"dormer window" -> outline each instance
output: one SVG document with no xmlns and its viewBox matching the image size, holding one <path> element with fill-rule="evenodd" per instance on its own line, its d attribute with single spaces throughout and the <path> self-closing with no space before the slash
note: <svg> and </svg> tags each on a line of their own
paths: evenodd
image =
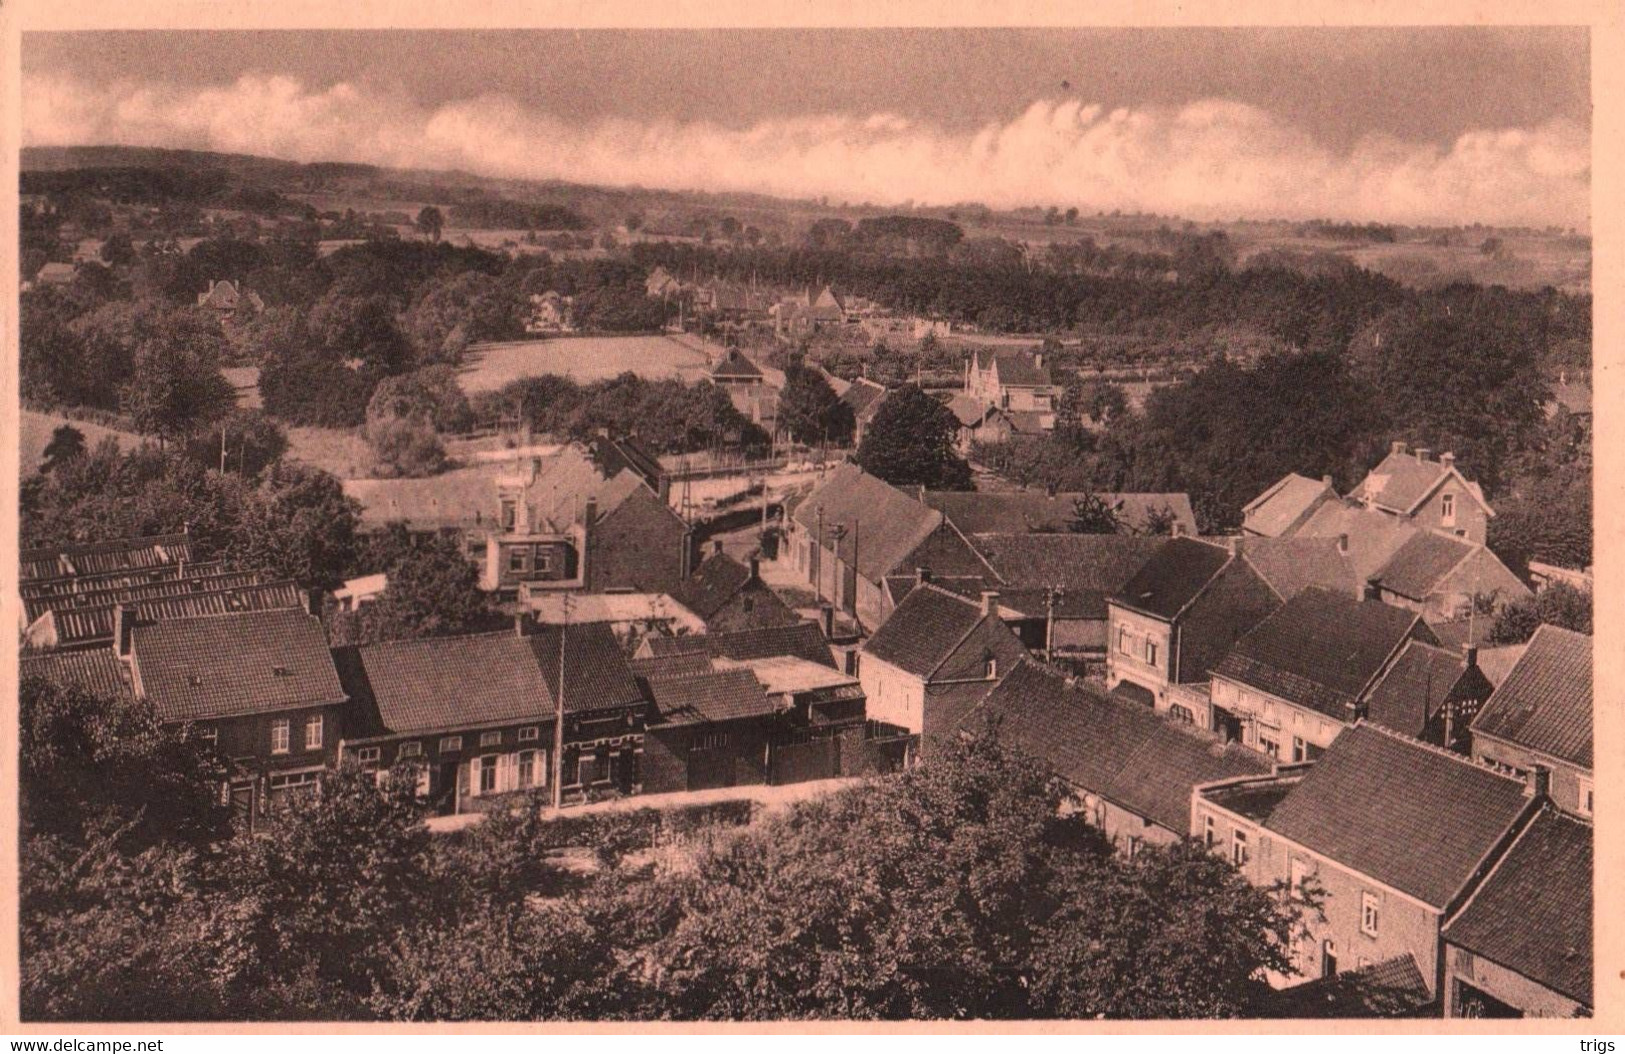
<svg viewBox="0 0 1625 1054">
<path fill-rule="evenodd" d="M 515 499 L 505 497 L 501 504 L 501 523 L 504 531 L 512 532 L 516 525 L 516 512 L 517 504 Z"/>
<path fill-rule="evenodd" d="M 985 677 L 989 680 L 997 679 L 998 667 L 997 659 L 990 656 L 985 661 Z"/>
<path fill-rule="evenodd" d="M 1441 520 L 1444 525 L 1449 526 L 1455 524 L 1456 509 L 1455 494 L 1447 493 L 1442 496 L 1441 505 Z"/>
<path fill-rule="evenodd" d="M 289 667 L 277 665 L 272 667 L 273 676 L 281 678 L 292 676 Z"/>
</svg>

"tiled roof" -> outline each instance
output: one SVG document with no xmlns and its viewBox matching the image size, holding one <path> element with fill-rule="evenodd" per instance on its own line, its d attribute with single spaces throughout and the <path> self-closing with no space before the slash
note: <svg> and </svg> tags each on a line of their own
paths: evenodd
<svg viewBox="0 0 1625 1054">
<path fill-rule="evenodd" d="M 188 577 L 205 577 L 226 572 L 224 561 L 207 561 L 184 564 L 172 564 L 149 568 L 116 571 L 97 575 L 75 576 L 33 580 L 19 584 L 19 594 L 26 599 L 72 596 L 82 593 L 117 589 L 178 579 Z"/>
<path fill-rule="evenodd" d="M 163 620 L 151 623 L 137 622 L 132 631 L 132 646 L 138 684 L 165 722 L 212 719 L 307 706 L 339 703 L 345 699 L 320 621 L 302 610 L 284 609 Z"/>
<path fill-rule="evenodd" d="M 1476 893 L 1444 929 L 1444 939 L 1588 1006 L 1593 1002 L 1593 825 L 1567 816 L 1548 806 L 1536 817 L 1497 864 Z"/>
<path fill-rule="evenodd" d="M 1091 496 L 1084 492 L 1014 491 L 1010 492 L 976 491 L 969 492 L 925 491 L 922 496 L 924 503 L 940 511 L 966 534 L 1070 533 L 1077 500 Z M 1188 495 L 1184 493 L 1121 493 L 1103 492 L 1096 495 L 1115 511 L 1120 522 L 1135 530 L 1145 530 L 1152 515 L 1166 509 L 1188 533 L 1195 534 L 1196 523 Z"/>
<path fill-rule="evenodd" d="M 1270 993 L 1264 1014 L 1272 1018 L 1299 1019 L 1410 1018 L 1424 1016 L 1423 1011 L 1435 1001 L 1412 954 L 1406 954 L 1358 969 L 1342 972 Z"/>
<path fill-rule="evenodd" d="M 1182 833 L 1188 831 L 1191 791 L 1197 784 L 1269 771 L 1269 760 L 1236 745 L 1224 745 L 1207 733 L 1168 721 L 1149 709 L 1068 684 L 1063 677 L 1029 661 L 1016 666 L 977 708 L 960 721 L 961 729 L 976 730 L 979 721 L 989 724 L 1000 739 L 1043 761 L 1074 786 L 1102 796 L 1166 828 Z"/>
<path fill-rule="evenodd" d="M 875 583 L 897 570 L 903 562 L 941 523 L 943 515 L 849 462 L 836 467 L 799 503 L 793 514 L 795 521 L 819 544 L 830 550 L 839 547 L 840 557 L 850 565 L 855 544 L 858 573 Z M 845 526 L 845 533 L 837 541 L 835 527 Z M 820 508 L 822 512 L 822 539 L 819 538 Z"/>
<path fill-rule="evenodd" d="M 1482 495 L 1477 485 L 1468 481 L 1455 469 L 1435 460 L 1421 460 L 1413 453 L 1391 452 L 1356 488 L 1354 496 L 1367 497 L 1377 506 L 1409 515 L 1449 475 L 1459 477 L 1472 498 L 1484 505 Z"/>
<path fill-rule="evenodd" d="M 841 395 L 841 400 L 852 408 L 855 418 L 859 421 L 865 421 L 873 417 L 888 394 L 888 389 L 878 383 L 859 377 Z"/>
<path fill-rule="evenodd" d="M 627 664 L 627 660 L 610 625 L 605 623 L 540 626 L 528 639 L 540 663 L 549 688 L 555 699 L 562 695 L 566 714 L 638 705 L 643 701 L 643 695 Z M 562 633 L 565 653 L 564 684 L 560 685 L 560 637 Z"/>
<path fill-rule="evenodd" d="M 1213 669 L 1214 673 L 1343 720 L 1353 719 L 1353 706 L 1420 620 L 1416 613 L 1374 601 L 1358 601 L 1346 595 L 1312 587 L 1303 591 L 1241 638 Z"/>
<path fill-rule="evenodd" d="M 777 708 L 750 669 L 736 668 L 686 676 L 654 679 L 649 682 L 650 693 L 662 718 L 671 723 L 700 722 L 717 722 L 767 716 L 775 713 Z"/>
<path fill-rule="evenodd" d="M 1362 583 L 1379 572 L 1394 554 L 1417 533 L 1417 528 L 1403 520 L 1344 501 L 1328 501 L 1319 506 L 1292 536 L 1335 539 L 1347 535 L 1349 547 L 1348 556 L 1356 579 Z"/>
<path fill-rule="evenodd" d="M 1227 548 L 1184 537 L 1167 541 L 1111 599 L 1128 607 L 1166 620 L 1172 620 L 1187 606 L 1231 559 Z"/>
<path fill-rule="evenodd" d="M 1073 618 L 1106 618 L 1107 611 L 1106 597 L 1123 588 L 1166 543 L 1168 539 L 1125 535 L 1047 534 L 978 534 L 973 542 L 1011 589 L 995 586 L 1013 597 L 1018 590 L 1057 588 L 1056 611 Z"/>
<path fill-rule="evenodd" d="M 295 583 L 285 581 L 253 584 L 228 589 L 144 599 L 125 605 L 144 620 L 183 618 L 248 611 L 265 611 L 283 609 L 303 610 L 304 599 Z M 76 607 L 51 611 L 47 618 L 55 639 L 51 646 L 66 647 L 113 639 L 118 604 L 104 604 L 92 607 Z"/>
<path fill-rule="evenodd" d="M 1023 352 L 977 352 L 978 364 L 982 370 L 996 364 L 999 383 L 1004 386 L 1048 386 L 1052 384 L 1052 379 L 1047 369 L 1038 366 L 1031 354 Z"/>
<path fill-rule="evenodd" d="M 736 349 L 728 349 L 727 353 L 715 364 L 711 371 L 712 377 L 737 378 L 762 378 L 762 372 L 751 360 Z"/>
<path fill-rule="evenodd" d="M 77 651 L 68 651 L 36 656 L 24 656 L 20 659 L 19 680 L 37 676 L 59 686 L 79 688 L 101 697 L 129 698 L 132 694 L 125 667 L 109 647 Z"/>
<path fill-rule="evenodd" d="M 836 665 L 829 646 L 818 626 L 805 621 L 795 625 L 757 628 L 747 630 L 671 637 L 647 637 L 644 643 L 649 654 L 657 658 L 685 654 L 704 654 L 714 658 L 746 660 L 779 656 L 794 656 L 832 667 Z"/>
<path fill-rule="evenodd" d="M 1358 589 L 1351 561 L 1340 549 L 1337 539 L 1302 537 L 1273 538 L 1244 538 L 1241 551 L 1243 557 L 1283 600 L 1288 600 L 1312 585 L 1354 596 Z"/>
<path fill-rule="evenodd" d="M 73 575 L 93 575 L 142 568 L 148 568 L 190 561 L 192 557 L 192 546 L 187 534 L 181 533 L 27 549 L 19 554 L 21 582 Z"/>
<path fill-rule="evenodd" d="M 718 659 L 715 664 L 717 669 L 749 669 L 769 694 L 799 694 L 837 687 L 854 686 L 858 684 L 857 678 L 823 664 L 792 656 L 777 656 L 768 658 L 744 660 Z"/>
<path fill-rule="evenodd" d="M 155 582 L 127 583 L 110 588 L 24 598 L 25 614 L 30 622 L 50 610 L 66 610 L 136 602 L 160 597 L 209 592 L 256 584 L 262 580 L 258 571 L 236 571 L 217 574 L 181 577 L 168 577 Z"/>
<path fill-rule="evenodd" d="M 864 652 L 918 677 L 929 677 L 984 617 L 980 604 L 928 584 L 912 590 L 863 647 Z"/>
<path fill-rule="evenodd" d="M 693 652 L 633 659 L 628 660 L 628 668 L 635 678 L 650 680 L 664 677 L 685 676 L 709 672 L 714 668 L 713 661 L 707 652 Z"/>
<path fill-rule="evenodd" d="M 1492 736 L 1585 768 L 1593 768 L 1593 655 L 1591 637 L 1549 624 L 1538 627 L 1521 657 L 1474 720 L 1472 732 Z"/>
<path fill-rule="evenodd" d="M 1448 908 L 1490 852 L 1501 841 L 1529 805 L 1523 781 L 1499 774 L 1452 753 L 1425 745 L 1365 722 L 1343 731 L 1269 817 L 1266 827 L 1276 834 L 1439 909 Z"/>
<path fill-rule="evenodd" d="M 378 732 L 406 734 L 446 729 L 477 728 L 527 720 L 548 721 L 556 715 L 552 696 L 529 640 L 508 632 L 378 643 L 338 651 L 336 658 L 348 693 L 359 702 L 371 702 L 382 725 Z"/>
<path fill-rule="evenodd" d="M 963 427 L 975 427 L 986 417 L 991 405 L 984 400 L 960 392 L 953 395 L 945 404 Z"/>
<path fill-rule="evenodd" d="M 749 567 L 720 552 L 707 558 L 694 573 L 672 592 L 672 599 L 703 620 L 709 621 L 752 583 L 753 576 Z M 802 620 L 770 588 L 759 584 L 752 620 L 757 625 L 794 624 Z"/>
<path fill-rule="evenodd" d="M 1377 574 L 1384 589 L 1416 601 L 1426 600 L 1436 589 L 1441 580 L 1473 554 L 1475 546 L 1463 540 L 1431 531 L 1418 531 L 1398 549 Z"/>
<path fill-rule="evenodd" d="M 1322 480 L 1315 480 L 1295 474 L 1288 474 L 1243 508 L 1245 526 L 1251 531 L 1267 537 L 1279 537 L 1287 532 L 1319 502 L 1336 495 L 1330 484 Z"/>
<path fill-rule="evenodd" d="M 617 437 L 599 436 L 590 441 L 589 449 L 602 474 L 607 478 L 612 478 L 624 469 L 630 469 L 652 486 L 666 472 L 657 454 L 635 434 Z"/>
<path fill-rule="evenodd" d="M 1527 644 L 1519 644 L 1497 647 L 1480 647 L 1477 656 L 1478 667 L 1492 686 L 1498 688 L 1510 674 L 1526 650 Z"/>
<path fill-rule="evenodd" d="M 1411 737 L 1420 737 L 1432 716 L 1439 712 L 1456 685 L 1469 672 L 1463 656 L 1452 651 L 1413 640 L 1407 643 L 1390 668 L 1372 688 L 1367 699 L 1367 715 L 1371 721 Z"/>
</svg>

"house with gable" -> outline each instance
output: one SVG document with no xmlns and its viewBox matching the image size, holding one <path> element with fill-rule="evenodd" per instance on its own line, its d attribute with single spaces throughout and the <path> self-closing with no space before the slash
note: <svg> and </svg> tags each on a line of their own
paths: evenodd
<svg viewBox="0 0 1625 1054">
<path fill-rule="evenodd" d="M 1043 353 L 1036 352 L 995 351 L 975 348 L 966 364 L 964 392 L 972 398 L 1007 412 L 1029 413 L 1041 416 L 1043 430 L 1048 431 L 1054 428 L 1054 413 L 1059 390 L 1045 364 Z"/>
<path fill-rule="evenodd" d="M 215 311 L 223 315 L 235 314 L 240 311 L 249 311 L 256 314 L 264 310 L 264 303 L 261 297 L 253 291 L 240 288 L 238 284 L 228 280 L 211 280 L 207 290 L 197 295 L 197 306 Z"/>
<path fill-rule="evenodd" d="M 681 283 L 662 266 L 657 266 L 646 279 L 645 288 L 647 297 L 655 299 L 669 298 L 679 295 L 682 290 Z"/>
<path fill-rule="evenodd" d="M 765 376 L 760 368 L 737 348 L 729 347 L 710 368 L 709 377 L 712 382 L 725 387 L 738 386 L 760 386 L 765 384 Z"/>
<path fill-rule="evenodd" d="M 1338 500 L 1338 496 L 1329 476 L 1316 481 L 1292 472 L 1243 507 L 1243 532 L 1248 535 L 1273 538 L 1291 535 L 1325 502 Z"/>
<path fill-rule="evenodd" d="M 683 655 L 697 655 L 719 660 L 745 661 L 790 655 L 834 670 L 837 665 L 830 645 L 818 626 L 805 621 L 796 624 L 731 631 L 674 636 L 648 636 L 641 641 L 634 654 L 635 659 L 668 658 Z"/>
<path fill-rule="evenodd" d="M 854 448 L 860 445 L 868 428 L 889 393 L 889 389 L 879 383 L 860 377 L 853 381 L 840 394 L 841 401 L 852 409 L 854 420 L 854 432 L 852 442 Z"/>
<path fill-rule="evenodd" d="M 1458 651 L 1411 638 L 1366 695 L 1364 711 L 1369 721 L 1419 740 L 1464 754 L 1470 754 L 1469 726 L 1495 687 L 1479 665 L 1477 647 Z"/>
<path fill-rule="evenodd" d="M 1471 750 L 1475 758 L 1517 778 L 1545 782 L 1554 805 L 1588 819 L 1594 812 L 1593 727 L 1593 646 L 1591 637 L 1550 624 L 1539 627 L 1508 674 L 1490 696 L 1471 724 Z"/>
<path fill-rule="evenodd" d="M 1349 726 L 1365 714 L 1369 694 L 1410 640 L 1438 643 L 1418 614 L 1371 599 L 1357 600 L 1345 594 L 1313 587 L 1303 590 L 1237 640 L 1211 670 L 1212 726 L 1216 730 L 1276 760 L 1296 762 L 1314 760 Z"/>
<path fill-rule="evenodd" d="M 1445 984 L 1443 993 L 1444 1015 L 1450 1018 L 1572 1018 L 1593 1016 L 1593 824 L 1547 807 L 1523 830 L 1481 885 L 1444 927 Z"/>
<path fill-rule="evenodd" d="M 1424 447 L 1408 450 L 1406 442 L 1394 441 L 1388 454 L 1351 493 L 1350 497 L 1369 508 L 1426 530 L 1439 529 L 1479 544 L 1486 542 L 1488 520 L 1495 515 L 1477 483 L 1467 480 L 1456 466 L 1454 454 L 1446 451 L 1434 459 L 1432 450 Z"/>
<path fill-rule="evenodd" d="M 859 654 L 858 676 L 866 697 L 868 718 L 922 737 L 922 743 L 954 729 L 964 712 L 981 700 L 1003 675 L 1028 655 L 1025 648 L 1001 618 L 998 593 L 988 591 L 975 601 L 926 582 L 914 588 L 863 646 Z"/>
<path fill-rule="evenodd" d="M 1409 959 L 1401 974 L 1421 981 L 1410 1005 L 1437 1004 L 1445 995 L 1442 931 L 1543 806 L 1545 797 L 1518 781 L 1457 755 L 1363 721 L 1344 731 L 1313 765 L 1281 767 L 1274 775 L 1223 780 L 1193 789 L 1190 833 L 1211 851 L 1229 858 L 1255 887 L 1285 889 L 1290 896 L 1319 901 L 1319 910 L 1307 910 L 1290 952 L 1296 975 L 1270 977 L 1272 984 L 1284 986 Z"/>
<path fill-rule="evenodd" d="M 673 600 L 698 618 L 708 632 L 723 632 L 784 625 L 796 625 L 804 620 L 760 578 L 760 557 L 753 554 L 745 565 L 721 551 L 719 540 L 717 551 L 703 561 L 695 572 L 681 582 L 671 595 Z"/>
</svg>

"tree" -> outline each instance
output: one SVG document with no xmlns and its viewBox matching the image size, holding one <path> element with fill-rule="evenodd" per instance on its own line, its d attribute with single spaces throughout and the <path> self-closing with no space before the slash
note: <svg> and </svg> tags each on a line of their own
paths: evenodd
<svg viewBox="0 0 1625 1054">
<path fill-rule="evenodd" d="M 186 447 L 187 456 L 205 467 L 234 472 L 255 479 L 286 453 L 288 446 L 286 432 L 263 412 L 241 406 L 231 411 L 213 428 L 196 436 Z"/>
<path fill-rule="evenodd" d="M 779 398 L 779 418 L 793 440 L 811 445 L 827 442 L 843 447 L 850 442 L 856 424 L 851 407 L 839 398 L 822 374 L 798 360 L 792 362 L 785 371 L 785 384 Z"/>
<path fill-rule="evenodd" d="M 404 639 L 458 634 L 490 628 L 498 617 L 488 594 L 480 590 L 478 570 L 455 540 L 437 538 L 430 542 L 411 546 L 395 554 L 391 562 L 375 569 L 384 571 L 388 581 L 382 596 L 351 615 L 334 619 L 335 636 L 358 642 Z"/>
<path fill-rule="evenodd" d="M 121 396 L 121 405 L 140 432 L 167 440 L 186 439 L 219 420 L 235 403 L 235 392 L 219 371 L 224 339 L 216 323 L 191 310 L 171 313 L 158 323 L 155 333 L 136 348 L 133 373 Z"/>
<path fill-rule="evenodd" d="M 434 206 L 424 206 L 419 212 L 416 219 L 416 226 L 419 231 L 437 243 L 440 239 L 444 223 L 444 218 L 440 210 Z"/>
<path fill-rule="evenodd" d="M 275 462 L 257 487 L 233 478 L 221 481 L 222 488 L 240 488 L 236 497 L 226 497 L 239 509 L 235 528 L 226 536 L 225 553 L 235 564 L 258 568 L 309 587 L 332 589 L 340 585 L 354 561 L 358 546 L 359 504 L 344 494 L 340 482 L 328 473 L 294 462 Z"/>
<path fill-rule="evenodd" d="M 445 449 L 433 427 L 427 420 L 415 417 L 401 418 L 392 417 L 369 422 L 364 433 L 374 455 L 373 473 L 380 477 L 420 478 L 437 474 L 445 468 L 447 461 Z"/>
<path fill-rule="evenodd" d="M 51 438 L 43 452 L 42 472 L 51 472 L 64 463 L 85 456 L 86 445 L 83 433 L 71 425 L 63 424 L 53 430 Z"/>
<path fill-rule="evenodd" d="M 896 486 L 923 485 L 931 489 L 968 490 L 971 485 L 969 465 L 953 451 L 959 422 L 949 409 L 910 383 L 894 390 L 882 404 L 866 432 L 854 459 L 864 470 Z"/>
<path fill-rule="evenodd" d="M 1088 493 L 1074 500 L 1073 512 L 1068 524 L 1071 533 L 1090 534 L 1114 534 L 1122 532 L 1122 525 L 1115 511 L 1098 494 Z"/>
<path fill-rule="evenodd" d="M 473 413 L 452 366 L 438 365 L 386 378 L 378 385 L 368 405 L 367 416 L 369 423 L 397 420 L 411 420 L 421 422 L 442 433 L 468 432 L 473 426 Z"/>
<path fill-rule="evenodd" d="M 101 258 L 108 266 L 116 268 L 125 267 L 133 263 L 136 257 L 132 241 L 128 233 L 119 232 L 112 235 L 103 243 L 100 253 Z"/>
<path fill-rule="evenodd" d="M 1497 614 L 1489 637 L 1490 643 L 1498 645 L 1521 644 L 1529 640 L 1540 625 L 1548 624 L 1590 635 L 1593 631 L 1593 603 L 1591 593 L 1562 582 L 1553 582 L 1531 597 L 1518 600 L 1503 606 Z"/>
</svg>

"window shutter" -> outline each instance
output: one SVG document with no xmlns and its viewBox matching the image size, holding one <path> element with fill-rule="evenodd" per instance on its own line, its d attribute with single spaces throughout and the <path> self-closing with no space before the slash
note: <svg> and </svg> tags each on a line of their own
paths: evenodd
<svg viewBox="0 0 1625 1054">
<path fill-rule="evenodd" d="M 498 781 L 498 787 L 500 791 L 506 792 L 516 790 L 518 785 L 517 774 L 517 754 L 501 754 Z"/>
<path fill-rule="evenodd" d="M 458 785 L 459 793 L 464 797 L 468 797 L 470 793 L 470 766 L 467 762 L 458 766 Z"/>
</svg>

